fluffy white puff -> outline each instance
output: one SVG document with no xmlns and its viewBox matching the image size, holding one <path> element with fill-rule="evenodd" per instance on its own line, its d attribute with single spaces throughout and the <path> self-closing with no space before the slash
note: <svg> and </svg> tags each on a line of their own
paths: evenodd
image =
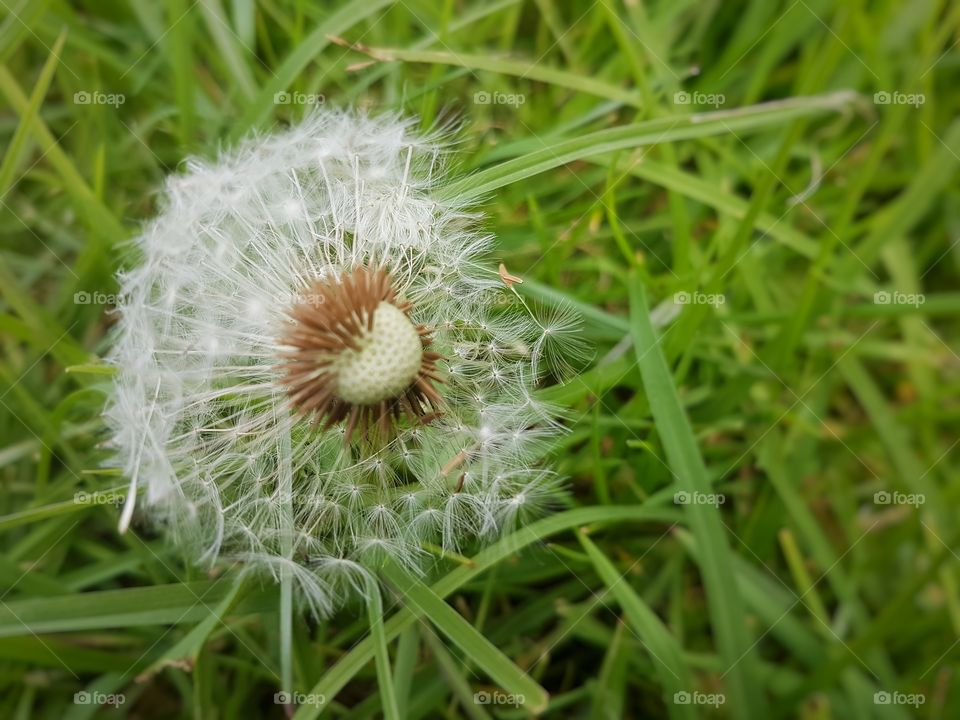
<svg viewBox="0 0 960 720">
<path fill-rule="evenodd" d="M 137 265 L 120 275 L 123 300 L 111 361 L 119 368 L 106 414 L 116 452 L 113 461 L 130 479 L 131 491 L 121 524 L 127 526 L 136 496 L 146 515 L 203 564 L 226 558 L 275 577 L 286 567 L 314 612 L 327 614 L 367 585 L 356 578 L 386 558 L 416 568 L 424 541 L 452 549 L 476 537 L 489 537 L 549 505 L 562 490 L 553 473 L 533 467 L 559 426 L 553 409 L 536 400 L 531 388 L 559 354 L 554 350 L 574 328 L 565 317 L 558 327 L 537 319 L 484 259 L 492 239 L 473 228 L 476 216 L 456 201 L 435 200 L 445 146 L 441 135 L 416 135 L 410 120 L 322 109 L 283 133 L 249 139 L 213 162 L 190 160 L 184 173 L 168 180 L 162 212 L 139 236 Z M 324 430 L 307 419 L 293 420 L 281 385 L 278 340 L 292 302 L 312 282 L 343 273 L 358 265 L 387 267 L 400 294 L 412 302 L 411 318 L 433 329 L 433 348 L 442 353 L 444 414 L 426 426 L 405 425 L 389 443 L 375 451 L 344 443 L 342 426 Z"/>
</svg>

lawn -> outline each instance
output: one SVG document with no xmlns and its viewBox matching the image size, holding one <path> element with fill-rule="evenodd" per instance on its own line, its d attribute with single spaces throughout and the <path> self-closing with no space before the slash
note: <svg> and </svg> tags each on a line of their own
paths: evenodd
<svg viewBox="0 0 960 720">
<path fill-rule="evenodd" d="M 960 476 L 960 5 L 936 0 L 659 1 L 627 0 L 0 0 L 0 717 L 7 718 L 491 718 L 956 718 L 960 710 Z M 411 117 L 420 129 L 447 128 L 452 146 L 436 199 L 469 202 L 494 240 L 489 258 L 525 305 L 576 319 L 580 352 L 538 384 L 536 398 L 562 409 L 565 429 L 538 461 L 566 478 L 564 501 L 513 531 L 450 550 L 426 543 L 423 575 L 384 565 L 371 603 L 352 601 L 331 616 L 309 614 L 286 582 L 251 580 L 234 562 L 200 567 L 138 508 L 126 533 L 117 530 L 131 478 L 109 465 L 112 448 L 102 413 L 111 393 L 119 270 L 136 263 L 132 242 L 160 208 L 165 179 L 253 134 L 273 133 L 330 107 Z"/>
</svg>

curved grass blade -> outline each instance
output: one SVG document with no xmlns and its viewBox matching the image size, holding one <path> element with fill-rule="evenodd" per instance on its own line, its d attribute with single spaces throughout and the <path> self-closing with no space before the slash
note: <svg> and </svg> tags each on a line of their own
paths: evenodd
<svg viewBox="0 0 960 720">
<path fill-rule="evenodd" d="M 411 604 L 454 644 L 478 667 L 499 684 L 504 693 L 516 696 L 520 703 L 532 713 L 538 713 L 546 709 L 549 697 L 546 691 L 440 597 L 430 588 L 395 565 L 388 565 L 383 572 L 401 593 L 406 604 Z"/>
<path fill-rule="evenodd" d="M 359 51 L 366 53 L 377 60 L 385 62 L 398 61 L 412 63 L 421 63 L 462 67 L 472 71 L 487 71 L 544 83 L 612 100 L 631 106 L 641 107 L 641 99 L 638 93 L 583 75 L 533 62 L 500 57 L 443 51 L 390 48 L 368 48 L 361 46 L 353 46 Z"/>
<path fill-rule="evenodd" d="M 629 623 L 652 658 L 664 693 L 664 701 L 671 718 L 696 718 L 692 705 L 673 702 L 675 694 L 689 692 L 694 688 L 692 677 L 683 658 L 682 648 L 659 618 L 637 594 L 608 558 L 582 531 L 578 531 L 577 536 L 599 576 L 615 597 Z"/>
<path fill-rule="evenodd" d="M 230 589 L 220 602 L 210 611 L 208 616 L 199 623 L 145 670 L 137 679 L 154 675 L 165 667 L 186 660 L 190 663 L 195 663 L 198 656 L 212 631 L 232 609 L 238 600 L 245 583 L 244 575 L 238 575 Z"/>
<path fill-rule="evenodd" d="M 458 567 L 429 588 L 441 599 L 446 597 L 483 572 L 526 546 L 563 531 L 584 525 L 629 522 L 639 523 L 646 522 L 672 523 L 679 520 L 679 514 L 670 508 L 657 507 L 650 504 L 643 506 L 600 507 L 582 508 L 566 511 L 536 522 L 501 539 L 475 556 L 472 565 Z M 355 646 L 335 664 L 312 688 L 311 693 L 323 695 L 328 702 L 322 706 L 304 705 L 298 708 L 293 720 L 307 720 L 318 717 L 329 706 L 336 695 L 373 657 L 373 643 L 371 638 L 367 638 Z M 391 640 L 421 617 L 419 608 L 406 607 L 395 614 L 384 624 L 387 639 Z"/>
<path fill-rule="evenodd" d="M 838 110 L 848 105 L 856 95 L 843 91 L 824 95 L 803 97 L 760 104 L 731 110 L 667 117 L 602 130 L 571 139 L 552 142 L 542 149 L 502 163 L 464 178 L 445 187 L 442 195 L 463 199 L 479 198 L 496 189 L 586 157 L 679 140 L 780 126 L 787 120 Z"/>
</svg>

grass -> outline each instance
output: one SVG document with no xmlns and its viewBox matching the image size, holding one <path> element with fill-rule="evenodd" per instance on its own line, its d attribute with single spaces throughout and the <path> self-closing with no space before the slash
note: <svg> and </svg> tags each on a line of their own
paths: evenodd
<svg viewBox="0 0 960 720">
<path fill-rule="evenodd" d="M 318 717 L 952 718 L 960 712 L 960 562 L 954 509 L 960 501 L 960 322 L 960 118 L 960 7 L 948 3 L 787 1 L 730 3 L 521 0 L 352 0 L 327 4 L 288 0 L 4 0 L 0 19 L 0 715 L 13 718 L 166 717 L 216 718 L 282 717 L 275 692 L 298 693 L 297 720 Z M 381 608 L 354 607 L 318 624 L 290 611 L 288 587 L 245 582 L 232 571 L 209 577 L 137 524 L 123 537 L 115 532 L 127 479 L 102 470 L 101 423 L 110 299 L 124 246 L 156 209 L 157 189 L 185 158 L 297 119 L 310 107 L 276 100 L 280 95 L 417 114 L 425 128 L 452 116 L 463 122 L 455 179 L 444 192 L 475 199 L 525 297 L 578 309 L 595 356 L 567 381 L 540 392 L 568 409 L 570 429 L 550 459 L 571 480 L 572 505 L 488 546 L 443 557 L 423 580 L 388 571 Z M 102 704 L 77 702 L 83 691 Z"/>
</svg>

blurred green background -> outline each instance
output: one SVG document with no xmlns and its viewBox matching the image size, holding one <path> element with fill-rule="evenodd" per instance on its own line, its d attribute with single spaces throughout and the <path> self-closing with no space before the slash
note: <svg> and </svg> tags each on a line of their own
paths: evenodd
<svg viewBox="0 0 960 720">
<path fill-rule="evenodd" d="M 0 716 L 6 718 L 282 718 L 276 588 L 231 586 L 229 572 L 209 578 L 144 528 L 118 537 L 115 526 L 126 480 L 103 471 L 101 408 L 110 373 L 103 365 L 117 270 L 136 229 L 154 213 L 161 181 L 191 155 L 207 156 L 250 131 L 281 127 L 321 104 L 417 114 L 424 124 L 459 121 L 456 192 L 475 197 L 498 241 L 496 255 L 538 301 L 577 306 L 595 356 L 565 383 L 541 391 L 569 409 L 570 431 L 551 459 L 570 480 L 575 506 L 478 556 L 440 558 L 427 580 L 474 632 L 459 637 L 432 617 L 415 622 L 401 591 L 386 603 L 395 692 L 405 717 L 730 718 L 954 718 L 960 716 L 960 563 L 957 522 L 960 410 L 960 189 L 955 176 L 960 158 L 960 5 L 943 1 L 437 0 L 322 2 L 286 0 L 1 0 L 0 7 Z M 364 613 L 355 607 L 324 623 L 295 619 L 293 673 L 299 717 L 378 717 L 382 707 Z M 478 667 L 477 631 L 507 655 L 524 677 L 551 694 L 547 707 L 519 703 Z"/>
</svg>

